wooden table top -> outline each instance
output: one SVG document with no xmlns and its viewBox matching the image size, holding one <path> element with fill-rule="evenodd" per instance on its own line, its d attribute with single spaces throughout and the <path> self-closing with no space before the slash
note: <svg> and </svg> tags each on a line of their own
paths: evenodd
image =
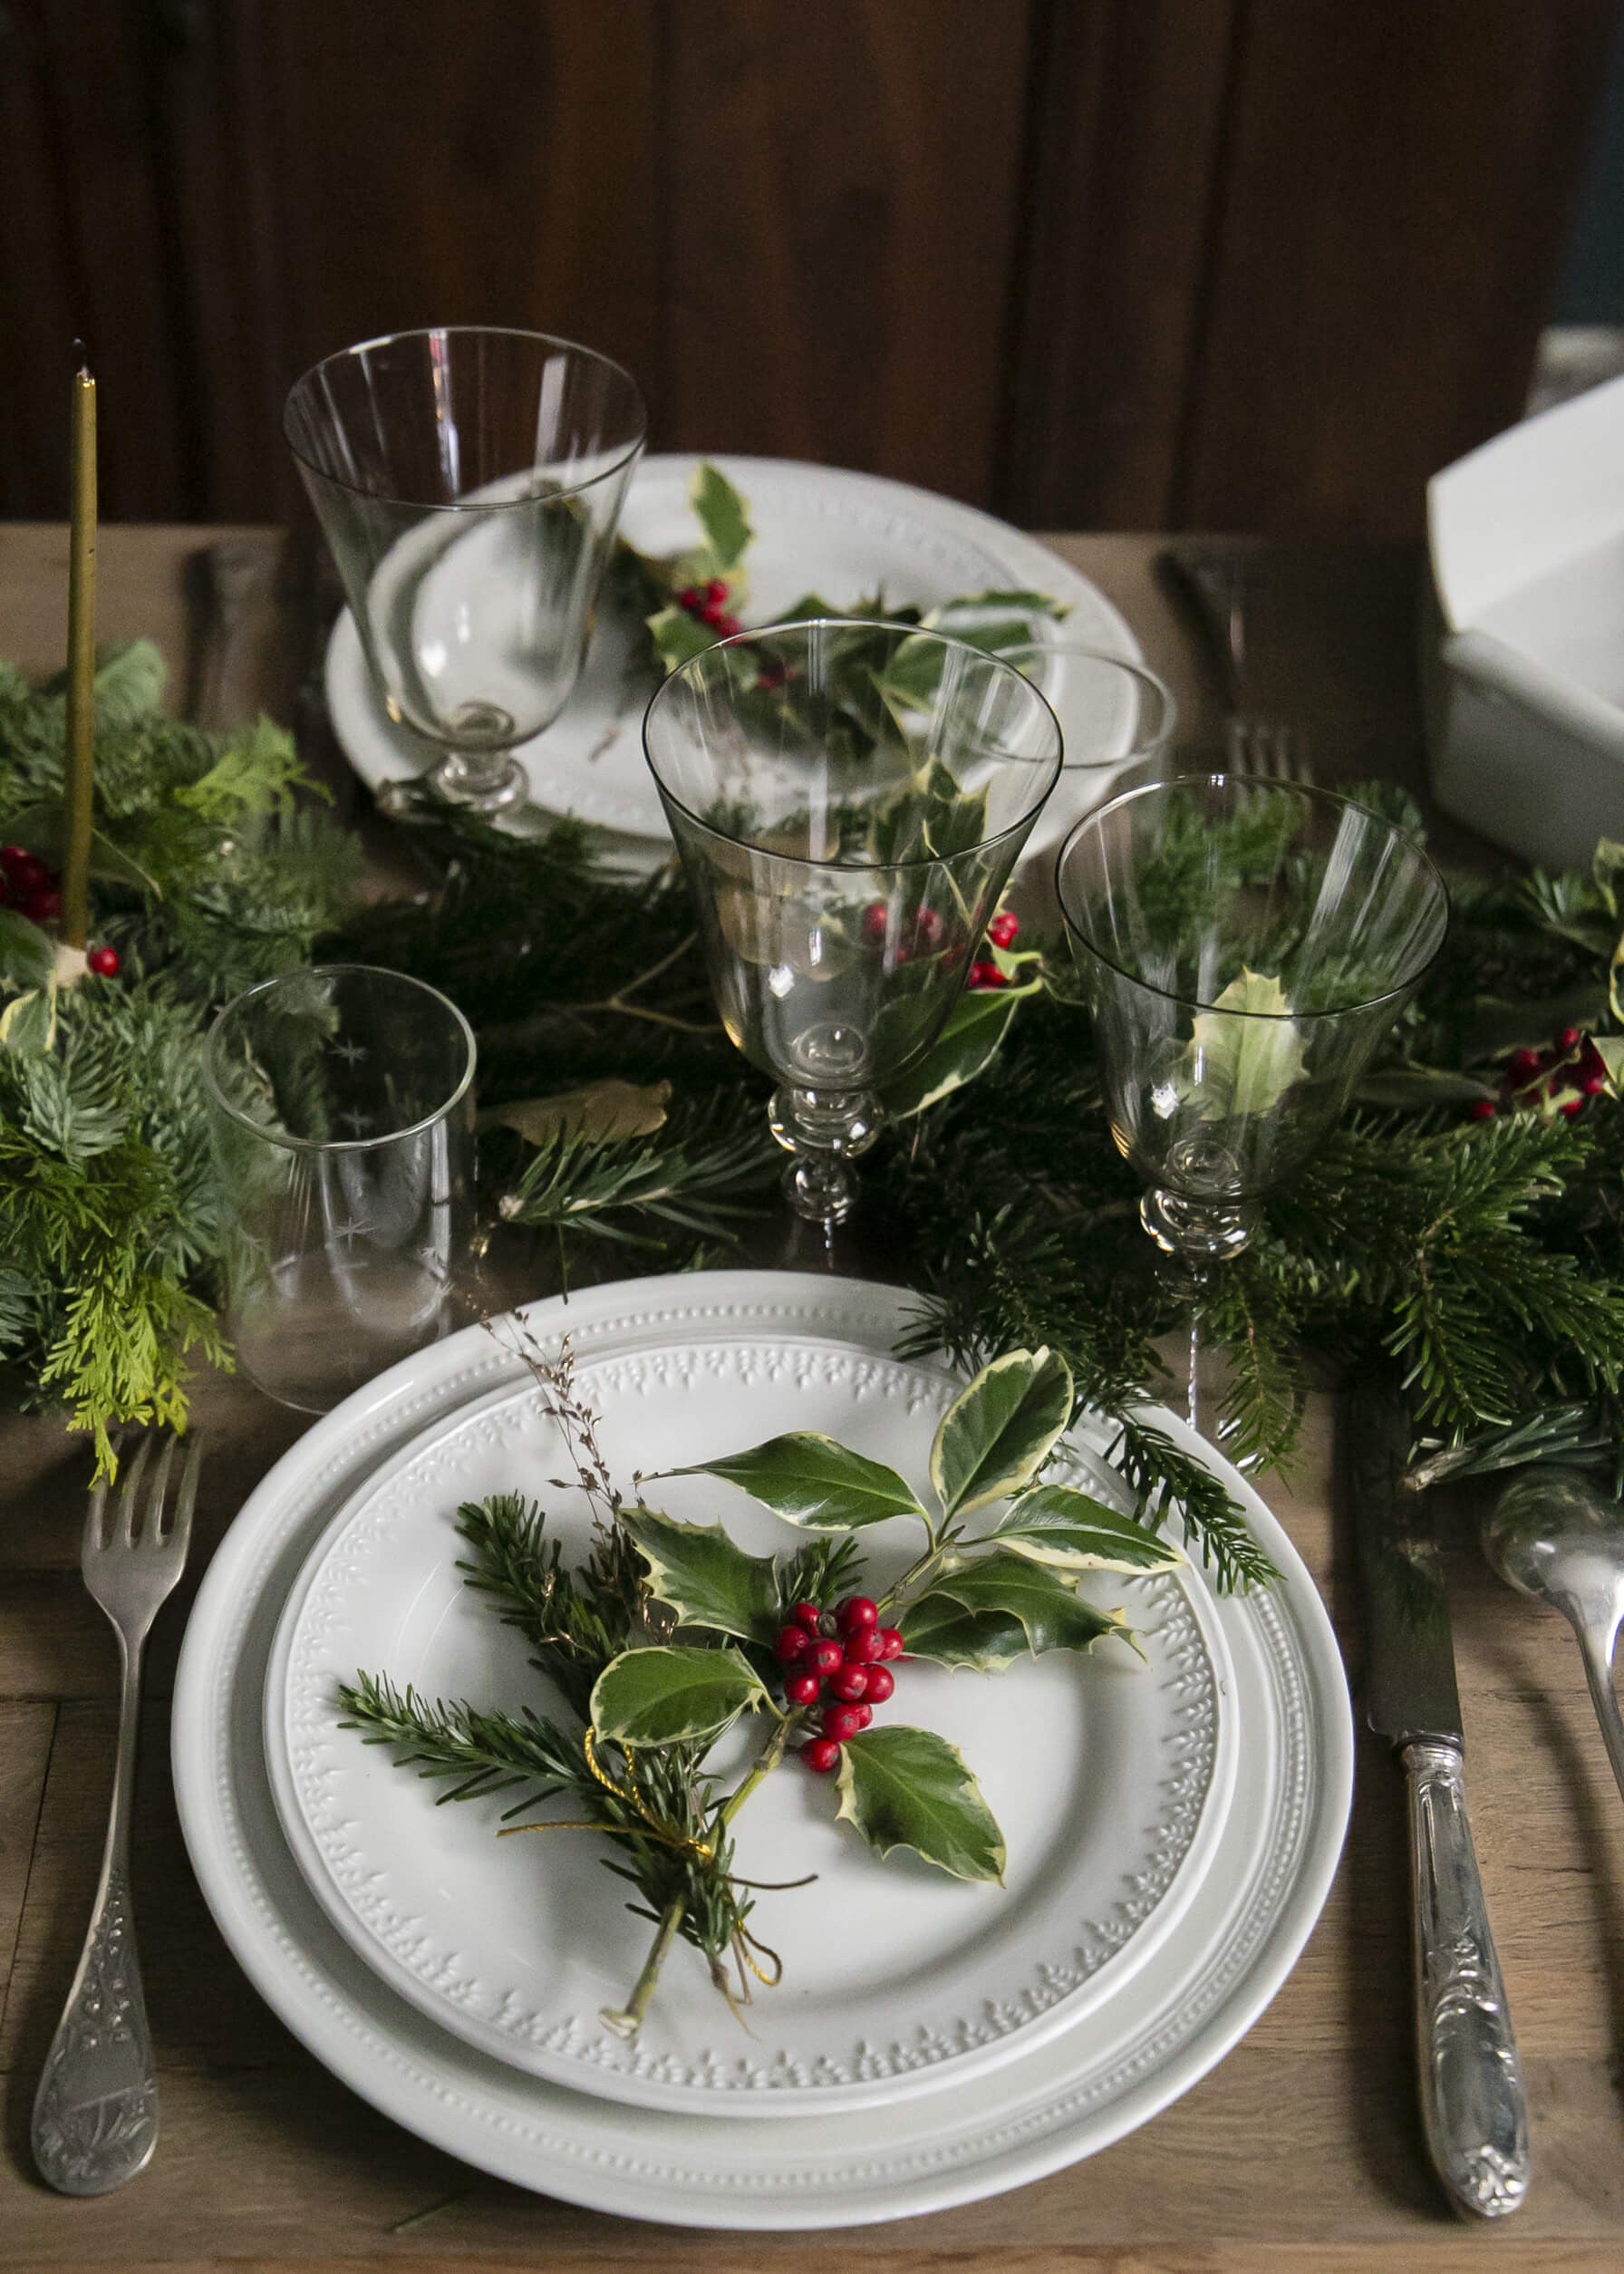
<svg viewBox="0 0 1624 2274">
<path fill-rule="evenodd" d="M 1352 1829 L 1332 1897 L 1294 1974 L 1244 2041 L 1172 2109 L 1110 2150 L 1042 2182 L 970 2208 L 841 2234 L 827 2249 L 874 2274 L 1110 2268 L 1117 2274 L 1449 2274 L 1488 2261 L 1560 2273 L 1624 2267 L 1624 1822 L 1567 1630 L 1500 1589 L 1470 1545 L 1461 1509 L 1448 1556 L 1474 1828 L 1531 2096 L 1535 2173 L 1527 2207 L 1503 2229 L 1469 2231 L 1445 2211 L 1420 2144 L 1413 2071 L 1402 1780 L 1379 1744 L 1362 1742 Z M 185 1861 L 167 1772 L 168 1704 L 185 1613 L 205 1560 L 245 1495 L 304 1425 L 246 1385 L 217 1377 L 196 1401 L 212 1436 L 191 1573 L 159 1621 L 150 1658 L 134 1855 L 135 1900 L 163 2106 L 154 2166 L 112 2198 L 66 2201 L 34 2179 L 26 2144 L 33 2089 L 78 1955 L 99 1859 L 115 1732 L 116 1645 L 76 1572 L 87 1460 L 50 1416 L 0 1418 L 0 2066 L 5 2090 L 5 2157 L 0 2162 L 0 2267 L 301 2272 L 546 2268 L 557 2274 L 672 2264 L 739 2271 L 807 2259 L 813 2240 L 655 2229 L 576 2209 L 485 2177 L 394 2126 L 331 2078 L 265 2008 L 222 1945 Z M 1313 721 L 1321 779 L 1417 768 L 1414 663 L 1419 561 L 1403 549 L 1260 547 L 1265 595 L 1251 644 L 1271 709 Z M 101 547 L 101 634 L 157 637 L 186 689 L 197 654 L 185 564 L 218 531 L 107 528 Z M 66 545 L 61 530 L 0 527 L 0 654 L 43 672 L 63 654 Z M 1358 1654 L 1348 1552 L 1329 1509 L 1331 1413 L 1314 1398 L 1293 1478 L 1263 1484 Z M 1117 602 L 1194 717 L 1202 695 L 1185 643 L 1149 576 L 1155 539 L 1107 536 L 1052 540 Z M 237 682 L 289 691 L 289 646 L 270 634 Z"/>
</svg>

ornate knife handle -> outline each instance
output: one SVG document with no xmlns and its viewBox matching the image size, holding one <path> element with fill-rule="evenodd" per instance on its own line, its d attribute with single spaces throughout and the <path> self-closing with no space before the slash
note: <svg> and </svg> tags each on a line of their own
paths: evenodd
<svg viewBox="0 0 1624 2274">
<path fill-rule="evenodd" d="M 1434 2163 L 1459 2212 L 1473 2217 L 1500 2218 L 1520 2208 L 1528 2189 L 1530 2146 L 1523 2083 L 1466 1814 L 1460 1750 L 1445 1742 L 1427 1738 L 1407 1744 L 1400 1754 L 1408 1777 L 1420 2091 L 1426 2137 Z"/>
</svg>

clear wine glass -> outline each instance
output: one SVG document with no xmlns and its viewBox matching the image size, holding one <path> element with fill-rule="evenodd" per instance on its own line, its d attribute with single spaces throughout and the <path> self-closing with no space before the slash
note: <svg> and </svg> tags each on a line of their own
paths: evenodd
<svg viewBox="0 0 1624 2274">
<path fill-rule="evenodd" d="M 542 334 L 483 327 L 439 327 L 390 335 L 345 349 L 306 372 L 287 396 L 284 429 L 336 564 L 376 688 L 389 715 L 444 750 L 427 779 L 443 798 L 489 811 L 523 799 L 527 777 L 511 751 L 556 720 L 575 684 L 627 486 L 644 441 L 645 407 L 629 373 L 596 352 Z"/>
<path fill-rule="evenodd" d="M 1146 666 L 1100 650 L 1065 642 L 1033 642 L 999 651 L 1039 687 L 1061 723 L 1065 744 L 1063 771 L 1068 776 L 1124 771 L 1132 767 L 1159 764 L 1176 731 L 1179 713 L 1173 690 Z"/>
<path fill-rule="evenodd" d="M 1096 1031 L 1112 1138 L 1146 1183 L 1140 1216 L 1152 1239 L 1181 1265 L 1184 1287 L 1198 1297 L 1212 1267 L 1244 1248 L 1257 1225 L 1259 1195 L 1301 1166 L 1338 1115 L 1443 942 L 1448 916 L 1445 885 L 1420 845 L 1378 816 L 1329 790 L 1232 776 L 1191 776 L 1132 788 L 1082 818 L 1060 848 L 1058 894 Z"/>
<path fill-rule="evenodd" d="M 846 1216 L 856 1196 L 846 1165 L 874 1144 L 884 1117 L 876 1091 L 916 1064 L 942 1031 L 1013 864 L 1059 771 L 1062 738 L 1049 704 L 1015 667 L 955 640 L 904 626 L 840 618 L 767 626 L 721 642 L 676 669 L 654 695 L 644 720 L 644 748 L 692 891 L 717 1003 L 730 1037 L 750 1061 L 778 1080 L 769 1119 L 777 1139 L 791 1155 L 784 1187 L 798 1214 L 827 1225 Z"/>
</svg>

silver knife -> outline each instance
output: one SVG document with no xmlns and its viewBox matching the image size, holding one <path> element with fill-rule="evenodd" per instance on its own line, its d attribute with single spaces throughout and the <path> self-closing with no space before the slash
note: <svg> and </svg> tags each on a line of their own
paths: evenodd
<svg viewBox="0 0 1624 2274">
<path fill-rule="evenodd" d="M 1422 1494 L 1407 1490 L 1402 1481 L 1408 1439 L 1402 1408 L 1389 1393 L 1361 1388 L 1350 1398 L 1350 1488 L 1367 1607 L 1366 1715 L 1371 1727 L 1392 1743 L 1407 1777 L 1420 2097 L 1429 2152 L 1455 2209 L 1467 2217 L 1499 2218 L 1518 2210 L 1526 2196 L 1530 2168 L 1529 2130 L 1523 2083 L 1467 1817 L 1463 1778 L 1463 1739 L 1447 1602 L 1439 1555 Z"/>
</svg>

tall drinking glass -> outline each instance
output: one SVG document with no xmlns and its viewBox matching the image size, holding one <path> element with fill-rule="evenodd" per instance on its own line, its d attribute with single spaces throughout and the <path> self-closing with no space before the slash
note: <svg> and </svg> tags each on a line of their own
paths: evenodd
<svg viewBox="0 0 1624 2274">
<path fill-rule="evenodd" d="M 511 750 L 553 723 L 575 687 L 628 483 L 644 442 L 645 407 L 629 373 L 595 352 L 542 334 L 481 327 L 442 327 L 395 334 L 344 349 L 303 375 L 287 396 L 284 429 L 337 566 L 378 693 L 389 714 L 444 750 L 428 779 L 443 798 L 489 811 L 523 798 L 527 779 Z"/>
<path fill-rule="evenodd" d="M 475 1040 L 463 1015 L 432 987 L 392 972 L 341 964 L 296 971 L 255 986 L 222 1010 L 205 1042 L 205 1065 L 226 1256 L 227 1322 L 243 1368 L 270 1396 L 304 1411 L 324 1412 L 377 1372 L 456 1326 L 454 1272 L 469 1248 Z"/>
<path fill-rule="evenodd" d="M 1066 775 L 1105 775 L 1161 761 L 1177 731 L 1178 705 L 1170 687 L 1145 665 L 1101 651 L 1073 643 L 1035 642 L 1000 651 L 1039 687 L 1061 723 L 1065 743 L 1063 769 Z"/>
<path fill-rule="evenodd" d="M 768 627 L 716 643 L 673 672 L 652 698 L 644 722 L 645 750 L 693 894 L 716 1002 L 734 1045 L 778 1084 L 770 1112 L 774 1135 L 789 1154 L 786 1194 L 799 1214 L 828 1224 L 848 1214 L 855 1197 L 846 1164 L 873 1145 L 883 1119 L 876 1091 L 917 1063 L 942 1031 L 1013 864 L 1059 770 L 1062 738 L 1049 706 L 1017 669 L 951 638 L 893 624 L 822 619 Z"/>
</svg>

